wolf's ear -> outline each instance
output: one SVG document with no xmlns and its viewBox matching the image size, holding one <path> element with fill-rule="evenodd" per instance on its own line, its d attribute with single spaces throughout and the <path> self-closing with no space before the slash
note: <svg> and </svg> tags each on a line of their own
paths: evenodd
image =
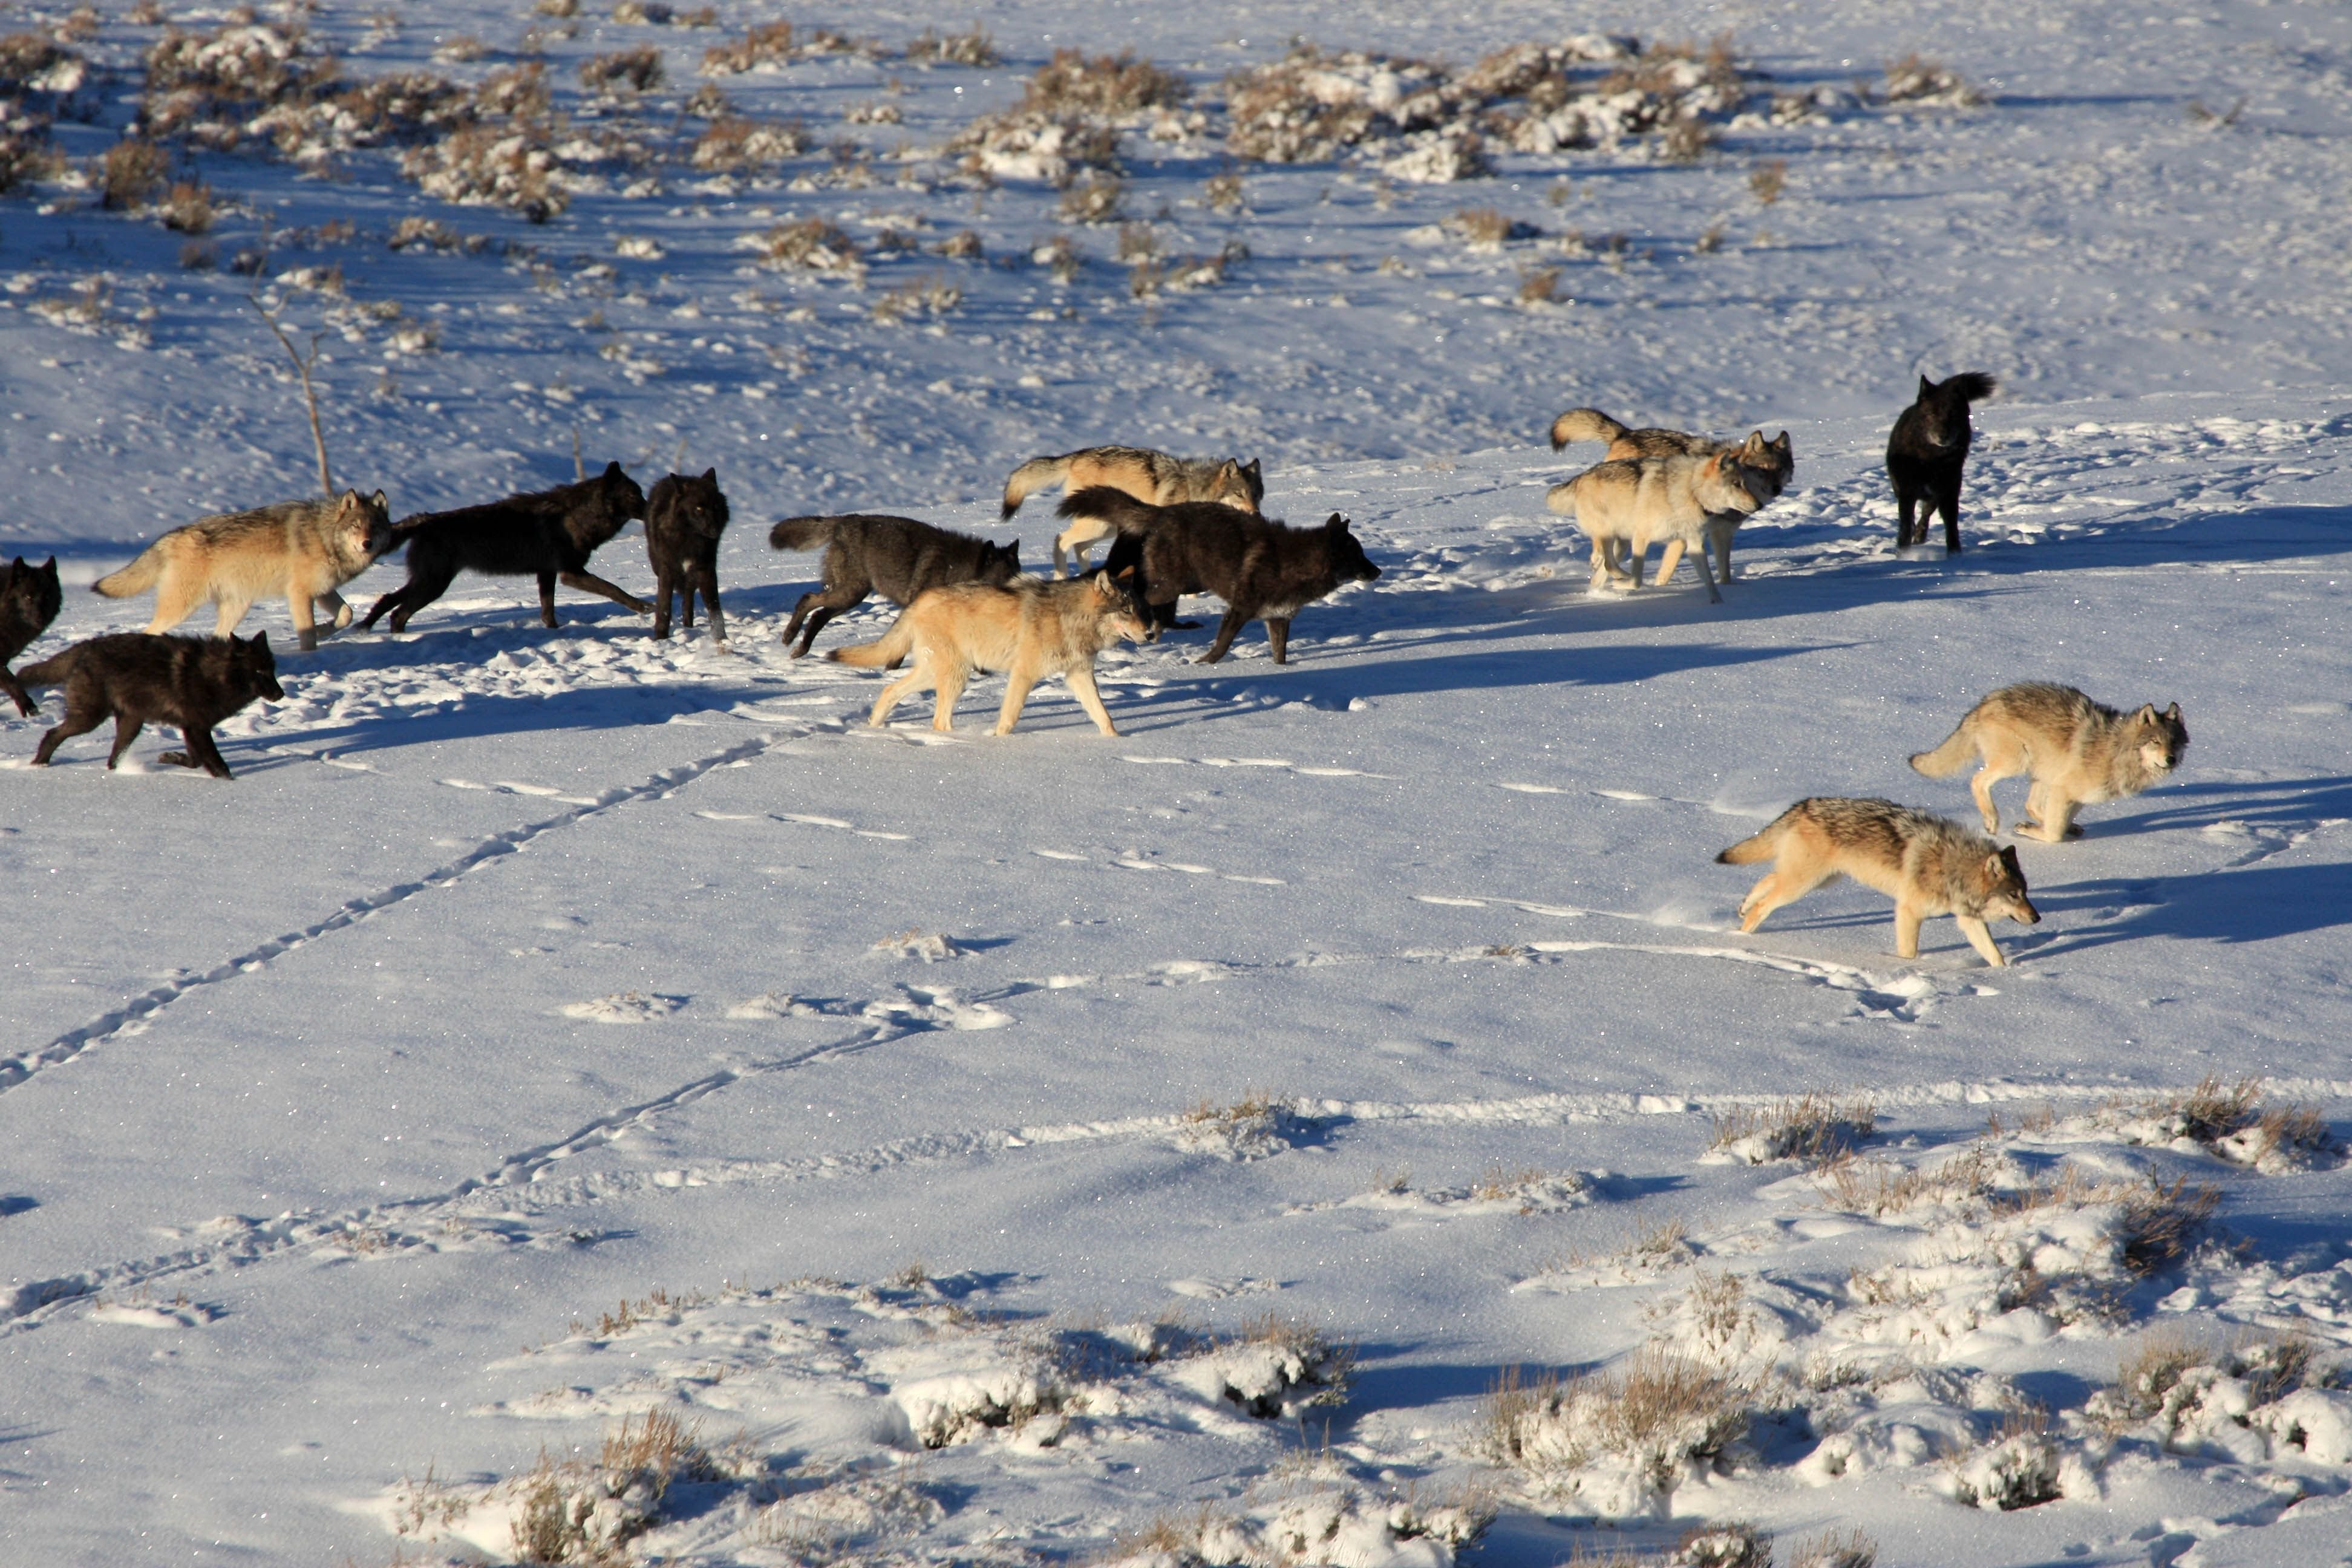
<svg viewBox="0 0 2352 1568">
<path fill-rule="evenodd" d="M 1930 395 L 1936 388 L 1936 384 L 1923 374 L 1920 377 L 1919 382 L 1918 395 L 1923 398 Z"/>
<path fill-rule="evenodd" d="M 2135 722 L 2145 725 L 2151 725 L 2158 722 L 2158 714 L 2151 702 L 2144 705 L 2134 716 Z"/>
<path fill-rule="evenodd" d="M 1741 444 L 1740 452 L 1743 457 L 1759 458 L 1764 456 L 1767 450 L 1767 444 L 1761 431 L 1758 428 Z"/>
<path fill-rule="evenodd" d="M 716 485 L 716 474 L 715 466 L 708 468 L 702 478 L 704 483 Z"/>
<path fill-rule="evenodd" d="M 2173 701 L 2164 711 L 2162 717 L 2170 723 L 2178 724 L 2182 721 L 2179 702 Z"/>
<path fill-rule="evenodd" d="M 1790 434 L 1785 428 L 1769 445 L 1777 452 L 1786 455 L 1791 451 L 1791 443 Z"/>
<path fill-rule="evenodd" d="M 1122 567 L 1115 574 L 1107 574 L 1113 581 L 1125 584 L 1132 585 L 1135 575 L 1135 568 L 1131 565 Z"/>
<path fill-rule="evenodd" d="M 1340 533 L 1347 531 L 1349 521 L 1341 514 L 1335 511 L 1329 515 L 1324 526 L 1327 531 Z"/>
<path fill-rule="evenodd" d="M 261 653 L 266 655 L 270 652 L 266 630 L 259 633 L 253 638 L 250 646 Z"/>
<path fill-rule="evenodd" d="M 625 475 L 617 460 L 614 460 L 609 463 L 602 477 L 608 481 L 617 479 L 625 479 Z"/>
<path fill-rule="evenodd" d="M 1995 859 L 2012 876 L 2022 881 L 2023 878 L 2014 844 L 2001 847 Z"/>
<path fill-rule="evenodd" d="M 1018 564 L 1019 541 L 1015 540 L 1007 543 L 1002 547 L 1003 552 L 1008 560 Z"/>
<path fill-rule="evenodd" d="M 1262 484 L 1262 470 L 1260 459 L 1253 458 L 1249 463 L 1241 466 L 1239 470 L 1250 482 Z"/>
<path fill-rule="evenodd" d="M 375 509 L 385 511 L 388 516 L 388 500 L 384 491 L 379 488 L 370 498 L 370 503 Z"/>
</svg>

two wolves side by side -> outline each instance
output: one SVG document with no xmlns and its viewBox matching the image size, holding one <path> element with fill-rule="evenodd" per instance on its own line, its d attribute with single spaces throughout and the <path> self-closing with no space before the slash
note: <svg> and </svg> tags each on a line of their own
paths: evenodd
<svg viewBox="0 0 2352 1568">
<path fill-rule="evenodd" d="M 712 468 L 700 476 L 668 474 L 656 483 L 646 501 L 646 534 L 649 561 L 656 578 L 655 639 L 669 637 L 672 597 L 678 599 L 683 626 L 690 633 L 694 626 L 694 598 L 698 590 L 708 613 L 713 643 L 724 647 L 727 636 L 716 575 L 717 549 L 730 520 L 730 509 Z"/>
<path fill-rule="evenodd" d="M 125 632 L 88 639 L 19 672 L 26 686 L 63 686 L 65 712 L 61 721 L 44 735 L 31 762 L 46 767 L 61 742 L 94 729 L 110 716 L 116 721 L 115 737 L 105 765 L 111 770 L 148 721 L 166 722 L 181 729 L 186 750 L 163 753 L 158 760 L 164 764 L 203 769 L 222 779 L 233 777 L 213 738 L 212 727 L 258 698 L 283 700 L 266 632 L 252 639 L 186 637 Z"/>
<path fill-rule="evenodd" d="M 1097 485 L 1078 490 L 1060 503 L 1059 514 L 1098 522 L 1119 535 L 1108 557 L 1108 572 L 1133 571 L 1134 590 L 1149 606 L 1155 624 L 1172 624 L 1174 605 L 1182 594 L 1206 591 L 1224 599 L 1227 608 L 1202 664 L 1223 658 L 1242 627 L 1254 618 L 1264 620 L 1274 662 L 1285 663 L 1290 622 L 1299 609 L 1347 583 L 1373 581 L 1381 575 L 1341 515 L 1333 512 L 1321 528 L 1298 529 L 1215 503 L 1192 502 L 1163 507 L 1142 502 L 1114 488 Z"/>
<path fill-rule="evenodd" d="M 21 715 L 29 716 L 37 711 L 37 706 L 8 665 L 51 624 L 61 607 L 62 596 L 56 557 L 52 555 L 42 567 L 34 568 L 21 556 L 15 558 L 0 584 L 0 688 L 13 699 Z"/>
<path fill-rule="evenodd" d="M 495 575 L 535 575 L 539 584 L 542 626 L 557 628 L 553 590 L 557 582 L 606 597 L 639 614 L 650 612 L 654 606 L 586 570 L 590 556 L 630 521 L 646 517 L 647 498 L 614 461 L 599 476 L 538 492 L 519 493 L 495 502 L 402 519 L 394 528 L 394 544 L 406 543 L 407 583 L 379 598 L 360 625 L 365 630 L 390 611 L 392 631 L 402 631 L 414 613 L 439 598 L 462 569 Z"/>
<path fill-rule="evenodd" d="M 1636 591 L 1642 587 L 1646 552 L 1653 542 L 1664 542 L 1657 582 L 1662 586 L 1671 579 L 1685 549 L 1696 544 L 1701 554 L 1698 569 L 1711 604 L 1722 601 L 1706 554 L 1720 528 L 1719 552 L 1727 569 L 1730 529 L 1776 494 L 1768 467 L 1750 461 L 1746 448 L 1735 448 L 1703 457 L 1683 455 L 1606 460 L 1548 491 L 1547 506 L 1555 512 L 1572 516 L 1592 542 L 1592 584 L 1597 587 L 1625 583 Z M 1764 445 L 1759 435 L 1749 438 L 1759 448 Z M 1621 566 L 1621 552 L 1630 555 L 1630 563 Z M 1732 519 L 1727 528 L 1717 520 Z"/>
<path fill-rule="evenodd" d="M 158 635 L 178 625 L 205 602 L 217 605 L 215 637 L 228 637 L 256 599 L 284 595 L 303 651 L 314 649 L 319 639 L 313 605 L 326 609 L 336 630 L 350 625 L 352 613 L 336 590 L 363 571 L 394 542 L 383 491 L 363 497 L 354 489 L 331 500 L 289 501 L 250 510 L 210 515 L 163 534 L 125 567 L 94 583 L 95 593 L 121 598 L 156 588 L 158 601 L 146 632 Z"/>
<path fill-rule="evenodd" d="M 1922 374 L 1916 400 L 1898 416 L 1889 438 L 1885 462 L 1898 504 L 1898 549 L 1926 542 L 1929 516 L 1939 511 L 1943 518 L 1948 555 L 1962 549 L 1958 520 L 1963 468 L 1973 440 L 1969 405 L 1990 395 L 1997 388 L 1995 378 L 1983 373 L 1960 373 L 1938 384 Z"/>
<path fill-rule="evenodd" d="M 1704 458 L 1736 451 L 1751 481 L 1762 479 L 1759 508 L 1780 496 L 1793 477 L 1793 450 L 1788 430 L 1767 442 L 1759 429 L 1742 442 L 1730 443 L 1663 427 L 1632 429 L 1598 409 L 1580 406 L 1557 416 L 1549 432 L 1554 451 L 1579 441 L 1605 441 L 1604 462 L 1680 457 Z M 1717 579 L 1727 584 L 1732 580 L 1731 546 L 1734 535 L 1751 510 L 1736 508 L 1707 515 L 1702 542 L 1702 576 L 1709 571 L 1707 553 L 1711 548 Z M 1661 572 L 1662 584 L 1670 567 Z"/>
<path fill-rule="evenodd" d="M 1008 479 L 1003 494 L 1002 518 L 1009 520 L 1030 493 L 1060 483 L 1069 496 L 1089 487 L 1108 486 L 1149 504 L 1166 506 L 1190 501 L 1215 502 L 1255 514 L 1265 495 L 1259 460 L 1244 465 L 1237 459 L 1185 459 L 1150 449 L 1106 445 L 1058 456 L 1034 458 L 1017 468 Z M 1055 576 L 1063 576 L 1072 559 L 1080 573 L 1087 569 L 1087 551 L 1111 534 L 1110 525 L 1097 518 L 1080 518 L 1056 536 L 1053 548 Z"/>
<path fill-rule="evenodd" d="M 824 550 L 822 571 L 824 586 L 800 597 L 782 636 L 785 645 L 801 637 L 793 657 L 804 656 L 816 635 L 831 618 L 854 607 L 877 590 L 900 606 L 909 605 L 924 590 L 968 582 L 1003 584 L 1020 574 L 1017 542 L 1003 545 L 908 518 L 864 514 L 799 516 L 779 521 L 771 530 L 769 542 L 774 550 Z"/>
<path fill-rule="evenodd" d="M 1763 830 L 1719 853 L 1717 862 L 1742 866 L 1772 858 L 1775 868 L 1755 884 L 1740 903 L 1741 930 L 1750 933 L 1774 910 L 1843 874 L 1895 900 L 1896 954 L 1906 959 L 1917 957 L 1919 924 L 1927 918 L 1950 912 L 1966 938 L 1990 966 L 2004 966 L 2007 962 L 1990 936 L 1987 921 L 1999 916 L 2030 925 L 2039 922 L 2013 847 L 2000 847 L 1955 822 L 1882 799 L 1813 797 L 1795 803 Z"/>
<path fill-rule="evenodd" d="M 884 688 L 868 720 L 878 728 L 903 697 L 924 686 L 936 691 L 933 729 L 950 731 L 955 702 L 974 670 L 1003 671 L 1008 680 L 994 734 L 1011 733 L 1035 683 L 1059 674 L 1103 735 L 1118 733 L 1094 683 L 1093 668 L 1098 652 L 1120 639 L 1145 641 L 1149 633 L 1126 588 L 1105 573 L 1075 581 L 1017 580 L 1010 586 L 971 582 L 929 589 L 915 598 L 883 638 L 870 644 L 834 648 L 828 658 L 862 668 L 893 667 L 912 653 L 914 667 Z"/>
<path fill-rule="evenodd" d="M 2000 831 L 2000 819 L 1990 785 L 2021 773 L 2031 776 L 2026 816 L 2013 829 L 2019 835 L 2054 843 L 2082 834 L 2072 819 L 2078 806 L 2136 795 L 2171 775 L 2189 740 L 2177 701 L 2160 713 L 2150 702 L 2129 715 L 2100 704 L 2074 688 L 2033 681 L 2003 688 L 1980 700 L 1940 746 L 1910 757 L 1912 768 L 1929 777 L 1948 777 L 1974 759 L 1983 763 L 1969 784 L 1988 833 Z"/>
</svg>

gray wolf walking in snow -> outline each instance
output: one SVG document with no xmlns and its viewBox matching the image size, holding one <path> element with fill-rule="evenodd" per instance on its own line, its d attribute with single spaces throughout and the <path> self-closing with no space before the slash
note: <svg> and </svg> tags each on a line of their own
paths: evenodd
<svg viewBox="0 0 2352 1568">
<path fill-rule="evenodd" d="M 1742 463 L 1769 479 L 1769 491 L 1760 506 L 1780 496 L 1793 477 L 1793 451 L 1788 430 L 1768 441 L 1756 430 L 1744 442 L 1729 443 L 1664 427 L 1630 428 L 1598 409 L 1580 406 L 1558 416 L 1549 431 L 1554 451 L 1579 441 L 1605 441 L 1604 461 L 1678 456 L 1706 457 L 1730 450 L 1740 452 Z M 1717 580 L 1727 584 L 1733 579 L 1730 549 L 1734 535 L 1750 512 L 1733 510 L 1708 516 L 1704 543 L 1711 548 Z M 1708 566 L 1703 554 L 1702 570 Z"/>
<path fill-rule="evenodd" d="M 1981 699 L 1939 747 L 1910 757 L 1912 768 L 1929 777 L 1948 777 L 1975 759 L 1983 763 L 1969 784 L 1988 832 L 2000 832 L 2000 818 L 1990 786 L 2023 773 L 2031 777 L 2025 817 L 2013 829 L 2020 836 L 2053 843 L 2082 835 L 2072 819 L 2078 806 L 2136 795 L 2170 776 L 2179 763 L 2189 739 L 2177 701 L 2160 712 L 2149 702 L 2129 715 L 2095 702 L 2077 689 L 2031 681 L 2005 687 Z"/>
<path fill-rule="evenodd" d="M 1003 545 L 908 518 L 866 514 L 789 517 L 772 527 L 769 542 L 776 550 L 825 549 L 821 567 L 824 587 L 802 595 L 782 635 L 785 645 L 801 637 L 793 657 L 805 656 L 817 633 L 833 616 L 855 607 L 874 591 L 905 607 L 927 589 L 967 582 L 1004 584 L 1020 575 L 1017 542 Z"/>
<path fill-rule="evenodd" d="M 1092 486 L 1109 486 L 1148 504 L 1169 505 L 1189 501 L 1217 502 L 1255 514 L 1264 497 L 1264 485 L 1259 460 L 1243 464 L 1237 459 L 1183 459 L 1155 450 L 1109 445 L 1061 455 L 1034 458 L 1017 468 L 1006 481 L 1002 516 L 1009 520 L 1030 493 L 1059 483 L 1069 495 Z M 1081 574 L 1087 569 L 1087 552 L 1094 544 L 1108 538 L 1113 531 L 1099 519 L 1079 518 L 1056 537 L 1052 550 L 1055 577 L 1064 575 L 1071 561 Z"/>
<path fill-rule="evenodd" d="M 1760 455 L 1767 445 L 1758 433 L 1747 444 L 1702 457 L 1680 455 L 1606 460 L 1548 491 L 1547 505 L 1553 512 L 1572 515 L 1592 542 L 1592 585 L 1641 589 L 1646 552 L 1652 542 L 1664 543 L 1657 582 L 1662 586 L 1670 580 L 1686 549 L 1696 545 L 1701 551 L 1700 574 L 1711 604 L 1722 600 L 1706 556 L 1715 519 L 1722 514 L 1750 514 L 1776 494 L 1769 467 Z M 1727 569 L 1728 533 L 1722 548 Z M 1621 567 L 1621 552 L 1631 560 Z"/>
<path fill-rule="evenodd" d="M 359 574 L 395 542 L 383 490 L 364 497 L 352 489 L 333 499 L 289 501 L 250 510 L 214 514 L 163 534 L 125 567 L 92 584 L 96 594 L 123 598 L 154 588 L 157 606 L 145 631 L 152 635 L 171 630 L 208 600 L 217 605 L 215 637 L 228 637 L 256 599 L 284 595 L 303 651 L 314 650 L 319 638 L 313 605 L 327 611 L 335 630 L 350 626 L 352 611 L 335 590 Z"/>
</svg>

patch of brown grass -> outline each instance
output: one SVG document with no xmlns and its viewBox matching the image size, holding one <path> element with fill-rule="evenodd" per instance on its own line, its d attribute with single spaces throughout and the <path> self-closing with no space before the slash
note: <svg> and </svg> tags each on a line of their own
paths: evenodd
<svg viewBox="0 0 2352 1568">
<path fill-rule="evenodd" d="M 101 193 L 101 206 L 110 210 L 128 210 L 143 206 L 170 175 L 171 156 L 154 142 L 130 137 L 110 147 L 100 162 L 97 181 Z"/>
<path fill-rule="evenodd" d="M 1811 1167 L 1819 1167 L 1849 1154 L 1876 1130 L 1875 1106 L 1870 1100 L 1858 1099 L 1841 1103 L 1825 1095 L 1809 1093 L 1797 1099 L 1735 1108 L 1713 1116 L 1709 1150 L 1717 1152 L 1754 1139 L 1761 1163 L 1792 1158 Z"/>
<path fill-rule="evenodd" d="M 653 45 L 643 45 L 591 57 L 580 66 L 579 76 L 584 89 L 605 95 L 639 94 L 657 89 L 664 80 L 664 66 L 661 51 Z"/>
</svg>

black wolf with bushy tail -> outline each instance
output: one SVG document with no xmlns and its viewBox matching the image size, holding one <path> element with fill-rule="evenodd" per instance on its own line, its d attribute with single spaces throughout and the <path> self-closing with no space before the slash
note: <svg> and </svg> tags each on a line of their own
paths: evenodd
<svg viewBox="0 0 2352 1568">
<path fill-rule="evenodd" d="M 817 633 L 832 617 L 853 608 L 876 591 L 904 607 L 926 589 L 971 582 L 1003 585 L 1020 574 L 1017 542 L 1003 545 L 908 518 L 866 514 L 789 517 L 775 523 L 769 536 L 772 549 L 800 551 L 823 548 L 824 589 L 804 594 L 797 603 L 782 639 L 788 645 L 801 637 L 791 657 L 804 656 Z"/>
<path fill-rule="evenodd" d="M 517 493 L 501 500 L 443 512 L 416 514 L 394 524 L 394 548 L 406 544 L 407 583 L 380 598 L 360 625 L 365 630 L 390 611 L 390 629 L 400 632 L 415 612 L 441 596 L 461 569 L 496 575 L 534 575 L 538 578 L 543 626 L 558 628 L 553 593 L 556 582 L 605 597 L 640 614 L 654 606 L 586 570 L 590 556 L 631 521 L 646 516 L 646 497 L 614 461 L 599 476 L 540 492 Z"/>
<path fill-rule="evenodd" d="M 42 567 L 34 568 L 21 556 L 16 558 L 0 584 L 0 688 L 13 699 L 22 715 L 31 716 L 37 709 L 23 684 L 8 668 L 8 664 L 46 629 L 60 610 L 62 597 L 56 558 L 53 554 Z"/>
<path fill-rule="evenodd" d="M 673 595 L 678 599 L 683 627 L 690 633 L 694 625 L 694 598 L 698 590 L 707 608 L 713 643 L 725 646 L 726 631 L 716 577 L 716 557 L 720 539 L 730 521 L 730 509 L 712 468 L 699 477 L 670 474 L 656 482 L 646 500 L 646 529 L 648 557 L 655 574 L 656 593 L 653 637 L 668 638 Z"/>
<path fill-rule="evenodd" d="M 1948 554 L 1963 549 L 1958 521 L 1963 468 L 1972 442 L 1969 405 L 1989 396 L 1998 388 L 1994 376 L 1982 373 L 1959 373 L 1939 384 L 1921 375 L 1916 400 L 1898 416 L 1888 442 L 1886 463 L 1899 509 L 1898 550 L 1926 540 L 1928 514 L 1941 512 Z"/>
<path fill-rule="evenodd" d="M 1184 593 L 1209 591 L 1225 601 L 1227 608 L 1202 663 L 1216 662 L 1225 655 L 1241 628 L 1253 619 L 1264 621 L 1274 662 L 1285 663 L 1290 622 L 1297 610 L 1349 583 L 1373 581 L 1381 575 L 1341 515 L 1333 512 L 1321 528 L 1297 529 L 1230 507 L 1205 501 L 1162 507 L 1144 503 L 1108 485 L 1081 489 L 1059 504 L 1060 516 L 1099 520 L 1116 528 L 1119 536 L 1107 558 L 1106 570 L 1116 575 L 1132 567 L 1134 590 L 1149 605 L 1153 626 L 1173 625 L 1176 601 Z"/>
<path fill-rule="evenodd" d="M 111 770 L 147 722 L 157 721 L 181 729 L 187 750 L 161 754 L 160 763 L 203 769 L 225 780 L 233 777 L 212 736 L 212 727 L 259 698 L 284 700 L 266 632 L 249 639 L 186 637 L 128 632 L 88 639 L 20 672 L 26 685 L 64 687 L 65 715 L 59 724 L 43 736 L 31 763 L 47 766 L 59 743 L 114 718 L 117 731 L 106 764 Z"/>
</svg>

